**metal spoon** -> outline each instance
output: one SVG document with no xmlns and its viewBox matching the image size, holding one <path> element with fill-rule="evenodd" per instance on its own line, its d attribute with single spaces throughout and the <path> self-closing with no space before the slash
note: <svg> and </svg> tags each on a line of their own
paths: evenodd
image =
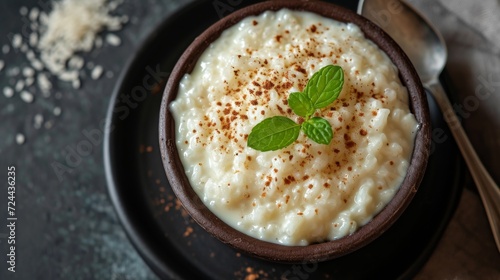
<svg viewBox="0 0 500 280">
<path fill-rule="evenodd" d="M 414 65 L 424 86 L 431 92 L 439 106 L 461 152 L 472 176 L 478 190 L 486 212 L 498 250 L 500 251 L 500 190 L 483 165 L 465 133 L 457 116 L 439 80 L 440 75 L 445 66 L 447 58 L 447 49 L 443 38 L 427 19 L 408 3 L 404 1 L 394 0 L 359 0 L 357 13 L 369 19 L 378 25 L 398 43 L 408 56 Z"/>
</svg>

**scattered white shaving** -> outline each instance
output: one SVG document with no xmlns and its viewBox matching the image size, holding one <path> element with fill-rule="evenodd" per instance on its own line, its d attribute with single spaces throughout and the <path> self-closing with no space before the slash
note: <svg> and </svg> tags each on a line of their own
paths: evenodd
<svg viewBox="0 0 500 280">
<path fill-rule="evenodd" d="M 22 6 L 19 11 L 20 15 L 25 16 L 28 14 L 28 8 L 24 6 Z"/>
<path fill-rule="evenodd" d="M 34 78 L 32 77 L 27 77 L 25 80 L 25 86 L 27 87 L 31 86 L 34 82 Z"/>
<path fill-rule="evenodd" d="M 59 78 L 60 80 L 70 82 L 78 78 L 78 72 L 74 70 L 67 70 L 69 71 L 65 71 L 59 74 Z"/>
<path fill-rule="evenodd" d="M 105 38 L 106 42 L 111 45 L 114 46 L 119 46 L 121 44 L 121 40 L 117 35 L 111 34 L 107 34 Z"/>
<path fill-rule="evenodd" d="M 90 51 L 94 48 L 101 48 L 104 44 L 104 39 L 98 34 L 103 31 L 118 31 L 129 20 L 127 16 L 110 15 L 124 0 L 49 0 L 44 4 L 51 9 L 46 12 L 37 7 L 29 8 L 25 6 L 20 7 L 19 12 L 23 21 L 23 28 L 20 33 L 9 33 L 9 42 L 1 47 L 1 53 L 5 55 L 9 54 L 12 48 L 16 53 L 24 53 L 29 63 L 20 67 L 10 67 L 6 69 L 9 86 L 4 86 L 2 91 L 5 98 L 11 98 L 18 93 L 21 100 L 27 103 L 32 103 L 35 98 L 32 85 L 38 87 L 42 97 L 49 98 L 52 94 L 53 88 L 52 81 L 58 80 L 70 83 L 73 88 L 77 89 L 81 87 L 80 73 L 86 78 L 89 71 L 93 80 L 98 79 L 104 71 L 101 66 L 94 67 L 94 63 L 88 63 L 84 70 L 85 62 L 84 58 L 76 53 L 83 54 Z M 42 113 L 34 116 L 34 127 L 38 129 L 43 127 L 49 129 L 53 127 L 53 120 L 44 120 Z M 121 40 L 117 35 L 107 34 L 106 43 L 112 46 L 117 46 L 121 44 Z M 15 137 L 16 142 L 20 145 L 25 142 L 25 136 L 19 132 Z M 61 115 L 62 109 L 54 106 L 52 113 L 56 117 Z M 62 99 L 62 93 L 54 90 L 54 99 Z M 0 72 L 6 66 L 4 60 L 0 60 Z M 112 76 L 112 72 L 106 73 Z"/>
<path fill-rule="evenodd" d="M 33 30 L 38 30 L 39 26 L 37 22 L 33 22 L 30 24 L 30 28 Z"/>
<path fill-rule="evenodd" d="M 10 46 L 6 44 L 4 45 L 3 45 L 2 49 L 2 53 L 4 54 L 8 54 L 10 51 Z"/>
<path fill-rule="evenodd" d="M 52 88 L 52 84 L 48 78 L 44 73 L 40 73 L 37 77 L 37 81 L 38 85 L 42 91 L 43 92 L 47 92 L 51 90 Z"/>
<path fill-rule="evenodd" d="M 79 89 L 81 84 L 81 83 L 79 79 L 74 79 L 76 80 L 72 80 L 72 87 L 75 89 Z"/>
<path fill-rule="evenodd" d="M 22 43 L 22 38 L 20 34 L 14 34 L 12 38 L 12 45 L 15 49 L 19 49 L 21 47 Z"/>
<path fill-rule="evenodd" d="M 23 80 L 18 80 L 15 86 L 15 91 L 18 92 L 19 92 L 24 89 L 24 85 L 25 85 Z"/>
<path fill-rule="evenodd" d="M 25 136 L 23 134 L 19 133 L 17 133 L 15 139 L 17 144 L 20 145 L 24 144 L 25 140 Z"/>
<path fill-rule="evenodd" d="M 29 49 L 28 45 L 24 43 L 23 43 L 19 49 L 22 51 L 20 52 L 26 53 Z"/>
<path fill-rule="evenodd" d="M 37 22 L 32 22 L 38 25 L 38 23 L 45 25 L 47 24 L 48 20 L 48 15 L 44 12 L 42 12 L 39 17 L 39 21 Z M 46 27 L 43 27 L 41 28 L 43 32 L 45 31 Z"/>
<path fill-rule="evenodd" d="M 129 21 L 129 17 L 127 15 L 124 15 L 121 17 L 122 23 L 126 24 L 124 23 L 127 23 Z"/>
<path fill-rule="evenodd" d="M 24 67 L 26 68 L 23 68 L 23 72 L 22 72 L 25 77 L 33 77 L 35 73 L 35 72 L 32 68 L 28 67 Z"/>
<path fill-rule="evenodd" d="M 7 86 L 3 88 L 3 93 L 6 98 L 11 98 L 14 94 L 14 90 L 11 88 Z"/>
<path fill-rule="evenodd" d="M 31 62 L 33 60 L 36 58 L 35 53 L 31 50 L 29 50 L 26 54 L 27 59 Z"/>
<path fill-rule="evenodd" d="M 60 107 L 54 107 L 53 112 L 54 116 L 60 116 L 60 115 L 62 111 Z"/>
<path fill-rule="evenodd" d="M 120 17 L 107 14 L 114 9 L 106 0 L 89 0 L 85 1 L 75 0 L 64 0 L 66 1 L 54 2 L 53 10 L 41 24 L 46 30 L 41 36 L 39 41 L 38 48 L 41 53 L 41 59 L 49 71 L 63 80 L 67 81 L 68 76 L 66 67 L 66 63 L 71 59 L 75 52 L 87 52 L 92 49 L 97 33 L 106 29 L 111 30 L 117 30 L 121 28 L 122 24 Z M 77 79 L 73 74 L 69 74 L 72 78 L 71 83 Z"/>
<path fill-rule="evenodd" d="M 15 77 L 22 71 L 15 67 L 8 70 L 7 77 L 14 77 L 9 81 L 16 90 L 21 91 L 30 86 L 37 80 L 44 96 L 48 96 L 48 91 L 52 89 L 52 85 L 45 75 L 40 76 L 36 75 L 42 72 L 61 81 L 70 83 L 73 88 L 78 89 L 81 85 L 80 73 L 86 78 L 86 72 L 90 70 L 90 76 L 94 79 L 98 79 L 104 71 L 101 66 L 97 69 L 90 67 L 85 71 L 81 71 L 85 64 L 83 57 L 75 53 L 84 53 L 103 46 L 104 42 L 112 46 L 117 46 L 121 44 L 121 38 L 115 34 L 107 33 L 104 38 L 99 34 L 103 31 L 119 31 L 125 23 L 129 21 L 128 16 L 120 16 L 111 14 L 124 0 L 53 0 L 46 3 L 51 9 L 43 12 L 39 7 L 28 8 L 24 6 L 20 7 L 19 12 L 25 22 L 22 32 L 9 35 L 10 43 L 2 46 L 3 55 L 9 53 L 11 48 L 24 53 L 29 62 L 29 67 L 22 68 L 23 77 Z M 0 59 L 0 71 L 5 67 L 4 62 Z M 19 78 L 25 81 L 18 82 Z"/>
<path fill-rule="evenodd" d="M 7 76 L 11 77 L 16 76 L 18 75 L 20 71 L 18 67 L 14 67 L 7 70 Z"/>
<path fill-rule="evenodd" d="M 41 128 L 41 127 L 43 123 L 44 119 L 43 115 L 40 114 L 36 114 L 34 117 L 34 128 L 37 129 Z"/>
<path fill-rule="evenodd" d="M 74 56 L 72 57 L 71 57 L 68 63 L 69 68 L 74 69 L 81 69 L 83 67 L 84 63 L 84 59 L 78 56 Z"/>
<path fill-rule="evenodd" d="M 28 103 L 32 103 L 34 99 L 33 93 L 32 95 L 30 92 L 26 91 L 22 91 L 20 94 L 21 99 L 25 102 Z"/>
<path fill-rule="evenodd" d="M 100 78 L 103 72 L 103 67 L 99 65 L 95 66 L 91 73 L 91 78 L 94 80 L 96 80 Z"/>
<path fill-rule="evenodd" d="M 42 62 L 41 61 L 37 59 L 33 59 L 31 62 L 32 67 L 36 69 L 38 71 L 44 70 L 43 69 L 44 67 Z"/>
<path fill-rule="evenodd" d="M 30 46 L 35 47 L 38 43 L 38 34 L 33 32 L 33 33 L 30 34 L 29 38 L 29 42 Z"/>
<path fill-rule="evenodd" d="M 115 2 L 111 2 L 108 4 L 108 8 L 112 10 L 116 9 L 120 3 L 117 1 Z"/>
<path fill-rule="evenodd" d="M 29 14 L 29 16 L 28 16 L 31 21 L 35 21 L 37 20 L 40 13 L 39 9 L 35 7 L 33 8 L 32 8 Z"/>
</svg>

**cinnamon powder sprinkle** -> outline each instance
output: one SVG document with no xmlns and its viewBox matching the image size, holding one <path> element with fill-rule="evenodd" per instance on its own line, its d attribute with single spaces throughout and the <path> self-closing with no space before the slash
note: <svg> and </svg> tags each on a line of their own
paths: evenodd
<svg viewBox="0 0 500 280">
<path fill-rule="evenodd" d="M 188 226 L 185 231 L 183 235 L 184 237 L 188 237 L 189 236 L 193 233 L 194 229 L 192 227 Z"/>
</svg>

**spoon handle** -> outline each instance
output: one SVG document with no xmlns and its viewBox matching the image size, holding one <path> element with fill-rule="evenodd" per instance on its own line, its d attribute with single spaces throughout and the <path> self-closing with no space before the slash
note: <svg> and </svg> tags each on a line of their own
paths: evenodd
<svg viewBox="0 0 500 280">
<path fill-rule="evenodd" d="M 428 86 L 440 108 L 447 123 L 451 131 L 467 165 L 478 190 L 486 212 L 498 250 L 500 251 L 500 190 L 482 163 L 470 142 L 462 127 L 460 122 L 452 107 L 450 102 L 439 82 L 434 82 Z"/>
</svg>

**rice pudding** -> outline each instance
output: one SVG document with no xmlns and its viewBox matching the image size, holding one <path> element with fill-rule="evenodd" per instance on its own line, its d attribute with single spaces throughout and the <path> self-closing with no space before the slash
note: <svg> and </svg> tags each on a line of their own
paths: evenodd
<svg viewBox="0 0 500 280">
<path fill-rule="evenodd" d="M 308 12 L 283 9 L 248 17 L 223 32 L 221 36 L 206 49 L 190 74 L 185 74 L 180 83 L 177 97 L 170 105 L 176 128 L 176 144 L 190 184 L 208 208 L 226 223 L 238 230 L 259 239 L 285 245 L 303 245 L 337 239 L 350 234 L 373 218 L 394 196 L 405 176 L 413 150 L 414 138 L 418 128 L 417 122 L 410 110 L 407 90 L 400 81 L 397 69 L 385 53 L 365 37 L 357 25 L 343 23 Z M 319 113 L 330 122 L 334 132 L 333 139 L 329 145 L 317 144 L 301 134 L 295 143 L 281 150 L 262 152 L 247 147 L 246 141 L 252 128 L 266 118 L 279 115 L 301 122 L 286 103 L 290 93 L 303 90 L 309 79 L 321 67 L 334 64 L 344 69 L 344 86 L 338 99 Z"/>
</svg>

